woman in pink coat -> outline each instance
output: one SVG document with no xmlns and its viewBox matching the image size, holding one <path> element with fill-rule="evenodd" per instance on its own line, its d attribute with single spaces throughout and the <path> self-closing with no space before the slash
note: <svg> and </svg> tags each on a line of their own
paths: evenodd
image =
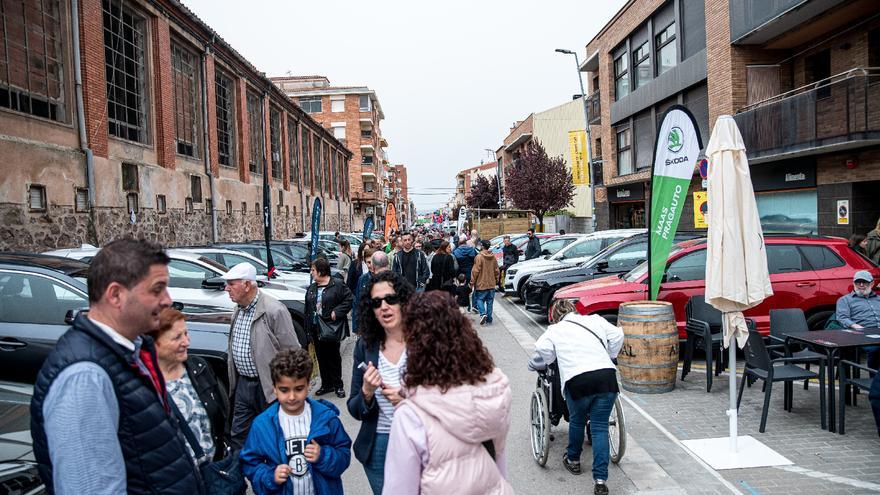
<svg viewBox="0 0 880 495">
<path fill-rule="evenodd" d="M 404 385 L 407 398 L 399 404 L 395 412 L 386 456 L 384 494 L 508 494 L 514 491 L 506 480 L 506 438 L 510 422 L 511 392 L 508 379 L 493 363 L 492 358 L 466 316 L 458 311 L 446 292 L 435 291 L 414 295 L 405 310 L 404 329 L 408 357 Z"/>
</svg>

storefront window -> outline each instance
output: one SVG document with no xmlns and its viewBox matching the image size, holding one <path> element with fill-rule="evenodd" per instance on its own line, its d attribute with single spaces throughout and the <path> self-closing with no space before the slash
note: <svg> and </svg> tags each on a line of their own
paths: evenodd
<svg viewBox="0 0 880 495">
<path fill-rule="evenodd" d="M 815 189 L 805 190 L 770 192 L 756 194 L 756 199 L 761 225 L 764 233 L 818 234 L 817 201 L 817 194 Z"/>
</svg>

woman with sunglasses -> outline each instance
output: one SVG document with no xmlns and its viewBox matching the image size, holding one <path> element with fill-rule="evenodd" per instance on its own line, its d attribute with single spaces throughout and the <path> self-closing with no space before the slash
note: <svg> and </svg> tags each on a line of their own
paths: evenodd
<svg viewBox="0 0 880 495">
<path fill-rule="evenodd" d="M 350 414 L 362 423 L 353 447 L 355 457 L 362 463 L 373 493 L 379 495 L 383 490 L 385 457 L 395 406 L 401 400 L 400 387 L 407 360 L 404 339 L 402 307 L 408 302 L 415 289 L 399 275 L 389 270 L 376 273 L 365 287 L 360 305 L 359 339 L 355 345 L 350 397 L 347 404 Z"/>
</svg>

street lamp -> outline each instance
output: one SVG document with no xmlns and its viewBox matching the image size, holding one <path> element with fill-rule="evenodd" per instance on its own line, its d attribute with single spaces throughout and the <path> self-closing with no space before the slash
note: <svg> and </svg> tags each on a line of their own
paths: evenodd
<svg viewBox="0 0 880 495">
<path fill-rule="evenodd" d="M 596 231 L 596 220 L 595 189 L 595 185 L 592 159 L 591 146 L 590 129 L 588 112 L 586 95 L 583 83 L 578 56 L 576 52 L 569 50 L 557 48 L 555 51 L 563 54 L 574 55 L 576 64 L 576 68 L 582 96 L 583 109 L 585 121 L 586 155 L 590 178 L 591 206 L 592 210 L 591 214 L 593 231 Z"/>
</svg>

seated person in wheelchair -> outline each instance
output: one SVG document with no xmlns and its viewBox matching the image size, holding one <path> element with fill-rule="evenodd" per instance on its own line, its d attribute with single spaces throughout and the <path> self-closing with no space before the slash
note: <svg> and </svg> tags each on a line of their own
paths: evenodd
<svg viewBox="0 0 880 495">
<path fill-rule="evenodd" d="M 586 316 L 571 312 L 557 323 L 549 326 L 535 344 L 535 353 L 529 362 L 529 368 L 534 371 L 543 370 L 554 361 L 558 363 L 564 395 L 569 414 L 569 443 L 562 462 L 572 474 L 581 474 L 580 459 L 583 447 L 586 423 L 589 418 L 592 438 L 594 493 L 598 495 L 608 494 L 606 483 L 608 476 L 609 449 L 608 426 L 610 414 L 618 393 L 615 363 L 611 360 L 616 358 L 624 340 L 623 330 L 597 315 Z"/>
</svg>

